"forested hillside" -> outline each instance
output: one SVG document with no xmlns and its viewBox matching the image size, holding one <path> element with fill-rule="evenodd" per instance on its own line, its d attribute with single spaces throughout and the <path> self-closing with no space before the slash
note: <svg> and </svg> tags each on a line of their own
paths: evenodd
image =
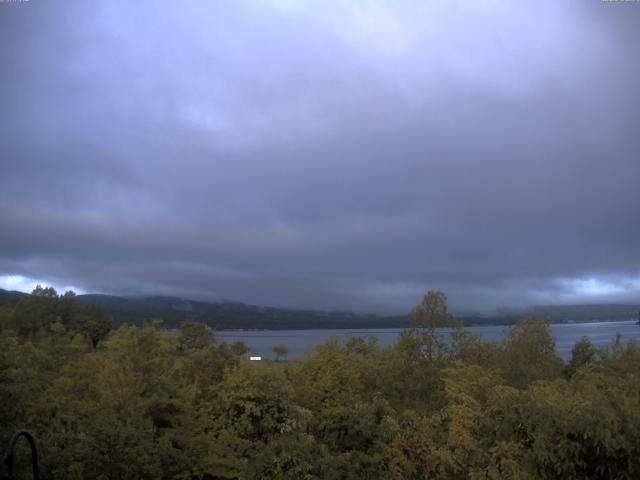
<svg viewBox="0 0 640 480">
<path fill-rule="evenodd" d="M 141 297 L 123 297 L 91 294 L 78 296 L 79 303 L 85 305 L 94 304 L 109 314 L 116 325 L 127 323 L 140 325 L 151 319 L 162 319 L 167 327 L 176 327 L 185 319 L 196 320 L 216 329 L 297 329 L 342 328 L 406 327 L 408 323 L 407 315 L 390 317 L 370 315 L 363 315 L 346 312 L 317 312 L 306 310 L 297 310 L 258 306 L 228 301 L 213 303 L 188 300 L 172 297 L 155 296 Z"/>
<path fill-rule="evenodd" d="M 164 296 L 131 296 L 127 297 L 96 294 L 75 295 L 76 303 L 81 306 L 95 305 L 105 313 L 116 327 L 125 323 L 141 326 L 151 320 L 162 319 L 166 328 L 176 328 L 183 320 L 195 320 L 217 330 L 226 329 L 311 329 L 404 328 L 409 325 L 408 314 L 391 316 L 358 314 L 350 312 L 324 312 L 267 307 L 229 301 L 211 303 Z M 624 320 L 637 317 L 640 305 L 609 304 L 595 305 L 536 306 L 520 309 L 505 309 L 491 316 L 469 316 L 459 317 L 465 326 L 482 325 L 514 325 L 521 316 L 545 317 L 552 322 Z M 2 305 L 14 303 L 29 295 L 21 292 L 13 292 L 0 289 L 0 316 Z"/>
<path fill-rule="evenodd" d="M 110 332 L 99 310 L 78 306 L 71 296 L 54 297 L 47 291 L 29 299 L 52 313 L 36 322 L 25 305 L 13 304 L 27 324 L 13 323 L 6 306 L 0 322 L 0 439 L 5 446 L 11 433 L 23 427 L 33 432 L 40 446 L 42 478 L 71 479 L 417 479 L 634 479 L 640 476 L 640 349 L 634 341 L 624 346 L 619 340 L 605 350 L 597 350 L 585 339 L 577 343 L 567 364 L 558 357 L 545 320 L 522 319 L 501 342 L 485 342 L 469 333 L 448 313 L 445 295 L 431 291 L 411 314 L 411 326 L 391 348 L 380 348 L 373 338 L 351 338 L 344 344 L 332 339 L 301 360 L 256 364 L 245 361 L 243 345 L 219 343 L 210 328 L 188 321 L 173 333 L 156 321 L 140 326 L 123 325 Z M 453 326 L 450 343 L 437 333 L 436 326 Z"/>
</svg>

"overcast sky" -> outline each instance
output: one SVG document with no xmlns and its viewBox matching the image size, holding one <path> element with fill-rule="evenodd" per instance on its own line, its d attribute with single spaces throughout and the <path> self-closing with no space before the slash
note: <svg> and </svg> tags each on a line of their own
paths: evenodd
<svg viewBox="0 0 640 480">
<path fill-rule="evenodd" d="M 640 302 L 640 2 L 562 1 L 210 1 L 32 1 L 0 5 L 0 287 L 25 290 L 40 282 L 81 291 L 121 294 L 168 294 L 208 300 L 230 299 L 264 305 L 388 313 L 407 312 L 429 288 L 444 290 L 457 311 L 486 311 L 502 306 L 583 302 Z"/>
</svg>

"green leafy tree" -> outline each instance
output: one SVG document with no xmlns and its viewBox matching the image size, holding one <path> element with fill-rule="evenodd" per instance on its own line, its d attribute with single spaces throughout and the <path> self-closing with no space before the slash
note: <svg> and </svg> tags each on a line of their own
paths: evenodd
<svg viewBox="0 0 640 480">
<path fill-rule="evenodd" d="M 480 337 L 463 328 L 454 328 L 451 334 L 451 345 L 453 358 L 464 363 L 478 365 L 491 369 L 499 368 L 503 359 L 503 354 L 500 343 L 495 341 L 485 341 Z"/>
<path fill-rule="evenodd" d="M 285 345 L 275 345 L 273 348 L 273 352 L 276 356 L 276 361 L 281 361 L 279 360 L 285 359 L 289 352 L 289 348 Z"/>
<path fill-rule="evenodd" d="M 571 352 L 571 356 L 566 369 L 569 377 L 573 376 L 577 370 L 586 365 L 595 364 L 599 362 L 598 350 L 589 339 L 588 337 L 582 337 L 574 346 Z"/>
<path fill-rule="evenodd" d="M 241 357 L 245 356 L 250 352 L 250 348 L 243 342 L 239 340 L 236 340 L 231 346 L 231 350 L 236 356 Z"/>
<path fill-rule="evenodd" d="M 414 355 L 425 357 L 429 361 L 447 355 L 447 344 L 443 337 L 437 333 L 437 328 L 459 326 L 459 324 L 449 312 L 446 295 L 440 291 L 429 291 L 423 298 L 420 304 L 416 306 L 409 317 L 410 327 L 401 337 L 401 342 L 405 342 L 406 347 L 412 350 Z"/>
<path fill-rule="evenodd" d="M 634 378 L 640 370 L 640 346 L 636 340 L 631 340 L 625 344 L 622 339 L 621 335 L 617 334 L 611 346 L 599 351 L 603 367 L 608 375 L 625 378 Z"/>
<path fill-rule="evenodd" d="M 506 337 L 503 343 L 504 347 L 504 357 L 502 366 L 505 372 L 505 378 L 509 384 L 521 388 L 528 386 L 531 382 L 539 380 L 552 380 L 558 378 L 562 372 L 564 364 L 555 349 L 555 343 L 550 333 L 548 319 L 524 318 L 506 332 Z"/>
<path fill-rule="evenodd" d="M 216 402 L 210 405 L 208 417 L 205 421 L 209 424 L 213 435 L 215 446 L 208 461 L 211 466 L 213 475 L 225 478 L 242 478 L 249 464 L 271 439 L 280 434 L 291 431 L 293 427 L 293 419 L 290 400 L 291 389 L 281 369 L 263 365 L 258 366 L 242 361 L 237 368 L 226 372 Z"/>
<path fill-rule="evenodd" d="M 46 330 L 55 322 L 61 320 L 59 300 L 55 297 L 35 295 L 21 298 L 16 304 L 12 311 L 11 316 L 6 324 L 6 327 L 16 332 L 22 338 L 33 338 L 39 331 Z"/>
<path fill-rule="evenodd" d="M 104 312 L 94 305 L 89 305 L 76 313 L 73 326 L 75 330 L 83 334 L 91 343 L 94 349 L 97 347 L 98 343 L 102 341 L 111 330 L 112 326 L 110 318 Z"/>
<path fill-rule="evenodd" d="M 186 322 L 176 331 L 168 331 L 156 320 L 142 327 L 124 325 L 100 339 L 96 350 L 89 326 L 102 315 L 96 309 L 61 306 L 66 297 L 33 295 L 2 306 L 4 325 L 18 318 L 34 320 L 27 333 L 3 326 L 0 335 L 0 439 L 4 445 L 16 429 L 27 428 L 35 434 L 41 448 L 43 478 L 128 480 L 141 478 L 212 479 L 444 479 L 640 479 L 640 346 L 619 338 L 608 348 L 597 351 L 585 338 L 575 345 L 568 367 L 574 370 L 565 377 L 546 321 L 527 318 L 508 331 L 503 342 L 487 342 L 459 328 L 453 328 L 450 345 L 439 345 L 438 328 L 451 323 L 444 297 L 435 292 L 416 309 L 412 332 L 385 349 L 367 337 L 332 338 L 302 358 L 279 364 L 242 362 L 246 346 L 212 342 L 212 332 L 199 323 Z M 432 339 L 430 356 L 427 341 Z"/>
<path fill-rule="evenodd" d="M 373 355 L 379 352 L 378 339 L 372 336 L 349 336 L 345 343 L 345 347 L 347 351 L 352 353 L 364 355 Z"/>
<path fill-rule="evenodd" d="M 39 283 L 31 293 L 33 296 L 53 298 L 58 298 L 58 295 L 56 291 L 53 287 L 46 287 L 40 284 Z"/>
<path fill-rule="evenodd" d="M 325 446 L 317 442 L 313 436 L 304 434 L 278 436 L 260 451 L 255 460 L 249 462 L 247 472 L 247 480 L 320 480 L 333 477 L 330 464 L 330 455 Z"/>
<path fill-rule="evenodd" d="M 209 327 L 201 323 L 190 320 L 184 320 L 181 324 L 178 330 L 179 332 L 179 340 L 181 350 L 203 349 L 213 344 L 215 337 L 213 330 Z"/>
</svg>

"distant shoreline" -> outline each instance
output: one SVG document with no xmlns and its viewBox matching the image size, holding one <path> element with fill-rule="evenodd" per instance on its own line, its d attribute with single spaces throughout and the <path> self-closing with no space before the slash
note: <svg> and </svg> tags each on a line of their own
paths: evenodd
<svg viewBox="0 0 640 480">
<path fill-rule="evenodd" d="M 248 332 L 291 331 L 317 331 L 336 330 L 349 331 L 352 333 L 359 333 L 360 330 L 367 331 L 362 333 L 376 333 L 376 330 L 381 330 L 380 334 L 390 330 L 396 330 L 401 331 L 410 328 L 408 325 L 403 327 L 396 326 L 382 327 L 378 325 L 373 327 L 360 326 L 356 328 L 350 327 L 318 328 L 230 328 L 216 329 L 215 331 L 220 333 L 227 332 Z M 625 319 L 601 319 L 573 321 L 549 321 L 553 325 L 574 325 L 604 323 L 623 323 L 630 322 L 637 323 L 636 318 L 627 318 Z M 483 323 L 463 324 L 463 328 L 470 327 L 479 327 L 504 326 L 506 327 L 514 325 L 517 321 L 510 323 Z M 443 330 L 449 328 L 443 326 Z M 281 335 L 274 335 L 281 338 Z"/>
<path fill-rule="evenodd" d="M 409 328 L 409 313 L 398 315 L 386 315 L 364 314 L 340 311 L 323 311 L 291 309 L 253 305 L 237 302 L 205 302 L 166 296 L 119 296 L 95 294 L 82 294 L 74 297 L 80 306 L 95 305 L 111 317 L 114 326 L 126 323 L 136 325 L 159 319 L 168 328 L 176 328 L 185 320 L 193 320 L 207 325 L 217 331 L 315 330 L 336 330 Z M 479 326 L 511 326 L 524 317 L 547 318 L 553 324 L 608 322 L 637 320 L 640 304 L 586 304 L 582 305 L 544 305 L 499 311 L 492 315 L 461 315 L 457 317 L 466 327 Z M 0 304 L 14 302 L 30 294 L 0 289 Z"/>
</svg>

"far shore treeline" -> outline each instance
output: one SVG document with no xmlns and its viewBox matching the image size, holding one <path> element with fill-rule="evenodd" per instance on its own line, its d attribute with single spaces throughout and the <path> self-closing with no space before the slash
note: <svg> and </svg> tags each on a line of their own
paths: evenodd
<svg viewBox="0 0 640 480">
<path fill-rule="evenodd" d="M 586 337 L 577 342 L 567 363 L 558 357 L 547 319 L 521 318 L 499 342 L 487 342 L 472 334 L 448 311 L 446 295 L 437 291 L 428 292 L 409 317 L 409 326 L 392 346 L 382 349 L 373 337 L 352 337 L 344 342 L 332 338 L 301 359 L 255 363 L 246 360 L 247 347 L 240 342 L 231 345 L 217 341 L 214 329 L 190 319 L 173 330 L 159 320 L 117 325 L 99 306 L 83 304 L 71 291 L 61 295 L 51 288 L 39 287 L 30 295 L 4 297 L 0 312 L 0 440 L 5 447 L 13 431 L 28 429 L 39 443 L 42 479 L 181 479 L 188 480 L 239 479 L 450 479 L 640 479 L 640 348 L 634 340 L 625 344 L 619 337 L 607 348 L 596 349 Z M 29 467 L 25 448 L 19 451 L 19 470 L 24 477 Z M 450 327 L 446 339 L 438 327 Z"/>
<path fill-rule="evenodd" d="M 176 328 L 186 319 L 203 323 L 216 330 L 233 329 L 353 329 L 376 328 L 405 328 L 409 326 L 409 315 L 376 315 L 337 311 L 326 312 L 258 306 L 233 301 L 209 302 L 197 301 L 165 296 L 120 296 L 96 294 L 75 295 L 75 302 L 81 306 L 96 306 L 109 316 L 114 327 L 125 323 L 141 326 L 151 320 L 162 319 L 165 328 Z M 465 326 L 500 325 L 513 325 L 524 316 L 545 317 L 553 323 L 625 320 L 637 317 L 640 308 L 640 304 L 588 304 L 584 305 L 536 306 L 519 309 L 502 309 L 491 315 L 470 315 L 458 317 Z M 0 289 L 0 304 L 14 303 L 29 294 Z"/>
</svg>

